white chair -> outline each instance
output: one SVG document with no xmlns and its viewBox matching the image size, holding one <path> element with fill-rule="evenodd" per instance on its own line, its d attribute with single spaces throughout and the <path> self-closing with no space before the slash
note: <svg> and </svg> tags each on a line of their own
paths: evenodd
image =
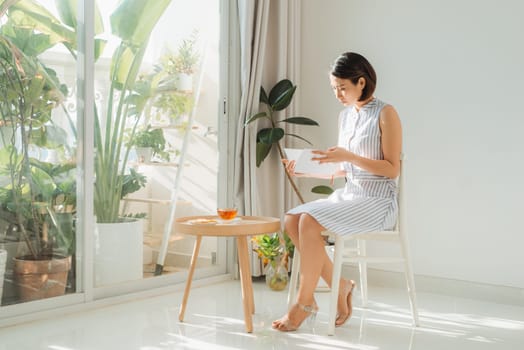
<svg viewBox="0 0 524 350">
<path fill-rule="evenodd" d="M 419 321 L 413 272 L 409 252 L 409 247 L 406 229 L 406 219 L 405 180 L 404 168 L 405 158 L 403 155 L 401 162 L 401 167 L 399 179 L 399 208 L 397 222 L 393 230 L 367 232 L 342 236 L 325 230 L 322 234 L 329 237 L 330 241 L 334 241 L 333 272 L 330 299 L 328 334 L 333 336 L 335 332 L 335 323 L 337 312 L 337 304 L 342 265 L 346 263 L 358 263 L 360 275 L 361 301 L 364 308 L 367 304 L 368 293 L 367 288 L 367 264 L 372 263 L 403 263 L 414 326 L 419 326 Z M 396 243 L 400 245 L 400 256 L 367 256 L 366 251 L 366 240 L 385 241 Z M 296 249 L 294 257 L 288 296 L 288 306 L 291 307 L 295 301 L 296 295 L 300 262 L 300 255 Z M 357 244 L 355 248 L 346 247 L 345 243 L 356 240 Z"/>
</svg>

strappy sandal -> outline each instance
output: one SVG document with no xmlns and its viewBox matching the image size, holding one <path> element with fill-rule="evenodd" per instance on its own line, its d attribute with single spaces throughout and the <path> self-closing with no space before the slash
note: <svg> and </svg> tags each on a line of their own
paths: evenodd
<svg viewBox="0 0 524 350">
<path fill-rule="evenodd" d="M 313 324 L 318 310 L 318 308 L 315 302 L 311 305 L 305 305 L 297 303 L 290 308 L 287 314 L 282 319 L 274 321 L 272 324 L 272 328 L 281 331 L 285 332 L 292 331 L 296 331 L 305 320 Z M 289 318 L 289 315 L 294 309 L 303 311 L 307 314 L 305 318 L 297 324 L 293 324 Z"/>
</svg>

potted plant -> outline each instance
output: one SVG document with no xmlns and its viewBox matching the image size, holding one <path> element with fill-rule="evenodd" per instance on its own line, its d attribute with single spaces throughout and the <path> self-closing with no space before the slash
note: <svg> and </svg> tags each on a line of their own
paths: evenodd
<svg viewBox="0 0 524 350">
<path fill-rule="evenodd" d="M 140 162 L 147 162 L 151 161 L 152 157 L 156 155 L 166 161 L 170 160 L 169 152 L 166 151 L 166 140 L 164 136 L 163 129 L 157 128 L 152 128 L 149 124 L 146 129 L 138 131 L 130 142 L 134 145 L 138 158 Z"/>
<path fill-rule="evenodd" d="M 62 199 L 68 187 L 65 180 L 61 189 L 59 183 L 66 178 L 65 174 L 74 171 L 75 164 L 56 165 L 40 161 L 32 155 L 32 149 L 37 148 L 50 150 L 52 146 L 52 136 L 60 136 L 61 132 L 51 132 L 60 129 L 52 124 L 52 112 L 61 102 L 66 91 L 65 85 L 60 84 L 54 71 L 45 66 L 37 57 L 38 50 L 47 47 L 50 42 L 41 36 L 30 42 L 31 30 L 24 27 L 14 30 L 15 24 L 9 20 L 4 25 L 0 34 L 0 96 L 1 127 L 10 127 L 9 132 L 1 134 L 3 147 L 0 151 L 2 182 L 0 189 L 0 217 L 26 246 L 26 254 L 16 257 L 14 264 L 14 276 L 20 291 L 20 300 L 24 301 L 44 298 L 63 294 L 71 260 L 69 244 L 73 235 L 71 231 L 65 232 L 65 226 L 61 225 L 56 204 L 59 194 Z M 54 145 L 63 144 L 65 140 L 55 140 Z"/>
<path fill-rule="evenodd" d="M 193 96 L 189 94 L 183 94 L 175 89 L 169 89 L 167 85 L 159 87 L 158 94 L 154 97 L 153 104 L 156 114 L 156 119 L 160 119 L 167 115 L 170 125 L 176 126 L 185 131 L 185 125 L 182 123 L 187 120 L 187 118 L 193 107 Z"/>
<path fill-rule="evenodd" d="M 195 46 L 198 38 L 197 32 L 195 30 L 190 37 L 183 40 L 179 47 L 176 55 L 174 58 L 174 65 L 175 69 L 178 74 L 177 88 L 182 91 L 191 91 L 193 82 L 192 77 L 199 59 L 199 54 L 197 51 Z"/>
<path fill-rule="evenodd" d="M 124 183 L 129 174 L 128 159 L 131 146 L 124 138 L 125 130 L 131 125 L 130 139 L 132 139 L 139 124 L 144 107 L 151 96 L 143 93 L 137 81 L 137 77 L 152 29 L 171 1 L 167 0 L 122 0 L 110 17 L 112 34 L 121 40 L 112 56 L 110 74 L 108 78 L 109 88 L 106 104 L 95 106 L 94 134 L 95 142 L 95 163 L 94 206 L 97 223 L 97 229 L 95 233 L 96 246 L 100 248 L 95 254 L 95 280 L 97 285 L 142 277 L 142 245 L 143 235 L 141 222 L 123 218 L 120 209 L 121 200 L 125 190 Z M 53 44 L 62 43 L 76 59 L 77 1 L 59 1 L 58 11 L 61 21 L 35 2 L 27 0 L 8 4 L 24 25 L 32 31 L 25 38 L 29 40 L 40 35 L 54 39 Z M 100 16 L 100 10 L 95 10 L 95 35 L 102 33 L 103 22 Z M 104 39 L 95 38 L 95 58 L 99 57 L 104 45 Z M 120 226 L 124 226 L 121 231 L 124 236 L 100 242 L 106 236 L 113 236 Z M 121 257 L 126 252 L 134 253 L 133 257 Z M 121 266 L 117 272 L 109 268 L 116 265 Z M 125 243 L 130 243 L 130 248 L 121 247 Z M 97 274 L 103 274 L 105 278 L 98 278 Z M 20 33 L 21 25 L 15 33 Z M 108 273 L 98 273 L 109 269 Z M 0 11 L 6 10 L 0 6 Z"/>
<path fill-rule="evenodd" d="M 169 4 L 172 0 L 123 0 L 110 16 L 112 32 L 120 41 L 112 56 L 108 98 L 104 110 L 96 109 L 95 128 L 95 167 L 94 204 L 97 221 L 97 230 L 95 238 L 98 249 L 95 253 L 95 284 L 100 285 L 142 278 L 143 234 L 143 225 L 139 219 L 124 217 L 121 211 L 121 201 L 124 195 L 124 180 L 129 171 L 128 160 L 132 142 L 146 106 L 151 97 L 147 85 L 155 82 L 140 82 L 138 75 L 151 32 Z M 124 141 L 124 134 L 131 123 L 131 130 L 129 134 L 131 143 Z"/>
<path fill-rule="evenodd" d="M 275 233 L 271 235 L 267 234 L 252 237 L 253 249 L 262 261 L 264 269 L 266 283 L 270 289 L 277 291 L 285 290 L 288 282 L 288 268 L 287 268 L 290 251 L 294 247 L 288 243 L 289 239 L 287 241 L 282 237 L 280 233 Z"/>
</svg>

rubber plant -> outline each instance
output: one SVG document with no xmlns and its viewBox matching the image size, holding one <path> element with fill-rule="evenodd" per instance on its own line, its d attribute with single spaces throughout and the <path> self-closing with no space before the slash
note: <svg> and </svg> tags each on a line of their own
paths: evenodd
<svg viewBox="0 0 524 350">
<path fill-rule="evenodd" d="M 275 146 L 281 159 L 286 159 L 280 142 L 287 136 L 297 138 L 311 145 L 311 143 L 303 137 L 295 134 L 286 133 L 283 127 L 281 127 L 282 123 L 295 124 L 309 126 L 318 126 L 318 123 L 310 118 L 298 116 L 285 118 L 280 120 L 277 119 L 278 112 L 285 110 L 290 104 L 297 87 L 288 79 L 282 79 L 271 89 L 268 95 L 262 86 L 260 90 L 260 101 L 267 109 L 251 116 L 246 120 L 245 125 L 246 126 L 256 120 L 265 119 L 269 121 L 269 126 L 258 130 L 256 138 L 256 164 L 258 168 L 269 154 L 274 145 Z M 302 204 L 305 202 L 293 178 L 284 167 L 287 178 L 297 196 Z"/>
</svg>

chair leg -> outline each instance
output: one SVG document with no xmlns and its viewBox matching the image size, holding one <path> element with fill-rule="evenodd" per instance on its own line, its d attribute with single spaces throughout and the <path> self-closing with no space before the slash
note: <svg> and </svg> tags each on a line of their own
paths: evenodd
<svg viewBox="0 0 524 350">
<path fill-rule="evenodd" d="M 344 246 L 344 241 L 342 237 L 337 235 L 335 238 L 334 250 L 333 263 L 333 271 L 331 287 L 329 309 L 328 335 L 335 335 L 335 325 L 337 313 L 337 307 L 340 282 L 342 266 L 342 262 Z"/>
<path fill-rule="evenodd" d="M 419 320 L 418 310 L 416 298 L 416 292 L 413 272 L 410 258 L 406 242 L 403 238 L 401 241 L 401 250 L 403 255 L 404 261 L 404 266 L 407 285 L 408 292 L 409 296 L 410 304 L 413 320 L 414 325 L 418 327 L 420 325 Z"/>
<path fill-rule="evenodd" d="M 359 262 L 360 285 L 361 291 L 361 302 L 363 307 L 367 307 L 368 297 L 368 292 L 367 269 L 367 262 Z M 366 256 L 367 252 L 366 251 L 366 242 L 363 240 L 358 240 L 357 242 L 358 256 Z"/>
<path fill-rule="evenodd" d="M 300 256 L 299 251 L 295 249 L 292 266 L 291 276 L 290 278 L 288 296 L 288 309 L 290 309 L 292 305 L 296 302 L 296 297 L 298 281 L 298 277 L 300 268 Z"/>
</svg>

